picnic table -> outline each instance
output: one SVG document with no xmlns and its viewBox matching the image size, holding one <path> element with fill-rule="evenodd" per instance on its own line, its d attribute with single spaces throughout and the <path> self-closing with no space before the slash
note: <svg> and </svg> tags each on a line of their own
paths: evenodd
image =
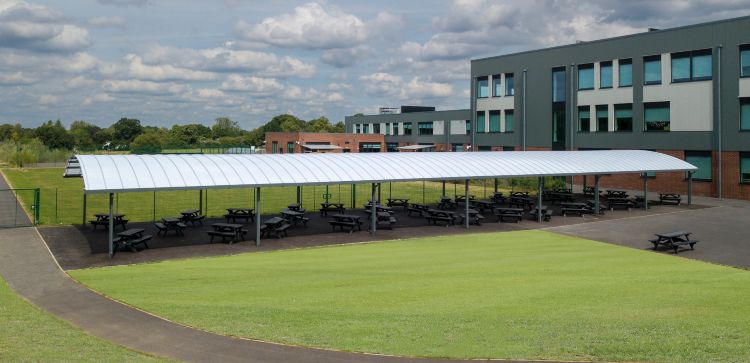
<svg viewBox="0 0 750 363">
<path fill-rule="evenodd" d="M 117 238 L 113 239 L 113 256 L 118 250 L 121 246 L 129 248 L 133 252 L 138 252 L 137 246 L 142 244 L 148 249 L 147 241 L 153 237 L 150 235 L 143 235 L 144 229 L 127 229 L 117 234 Z"/>
<path fill-rule="evenodd" d="M 430 208 L 427 212 L 428 215 L 426 217 L 428 224 L 433 224 L 437 225 L 438 222 L 444 222 L 446 227 L 449 225 L 455 224 L 455 214 L 450 211 L 431 209 Z"/>
<path fill-rule="evenodd" d="M 207 234 L 212 237 L 210 243 L 213 243 L 214 238 L 218 237 L 222 238 L 222 241 L 226 241 L 228 238 L 230 244 L 242 240 L 247 232 L 244 228 L 243 230 L 244 225 L 240 224 L 224 223 L 214 223 L 212 225 L 213 231 L 207 231 Z"/>
<path fill-rule="evenodd" d="M 514 221 L 517 223 L 522 220 L 522 214 L 524 210 L 523 208 L 495 208 L 494 213 L 498 218 L 498 222 L 503 222 L 507 220 Z"/>
<path fill-rule="evenodd" d="M 470 208 L 468 212 L 469 212 L 469 223 L 472 224 L 477 225 L 481 225 L 481 221 L 486 218 L 477 210 L 472 208 Z M 460 223 L 464 223 L 465 221 L 465 217 L 466 217 L 464 213 L 456 214 L 458 215 L 460 219 Z"/>
<path fill-rule="evenodd" d="M 378 226 L 383 226 L 389 229 L 392 229 L 392 225 L 396 223 L 397 221 L 395 217 L 393 217 L 391 213 L 378 211 L 376 214 L 376 222 Z"/>
<path fill-rule="evenodd" d="M 521 191 L 513 191 L 509 193 L 509 196 L 514 197 L 527 197 L 529 196 L 529 192 Z"/>
<path fill-rule="evenodd" d="M 336 212 L 340 214 L 345 212 L 344 203 L 321 203 L 321 207 L 320 211 L 321 215 L 327 215 L 328 212 Z"/>
<path fill-rule="evenodd" d="M 496 204 L 494 201 L 478 200 L 473 200 L 475 201 L 470 201 L 470 206 L 478 209 L 482 211 L 486 211 L 487 210 L 492 211 Z"/>
<path fill-rule="evenodd" d="M 441 198 L 436 207 L 438 209 L 447 210 L 451 210 L 456 208 L 457 207 L 457 203 L 452 200 L 451 198 L 447 197 L 441 197 Z"/>
<path fill-rule="evenodd" d="M 415 203 L 410 203 L 408 208 L 407 209 L 407 213 L 410 217 L 414 212 L 420 216 L 424 216 L 422 215 L 428 211 L 430 209 L 428 205 Z"/>
<path fill-rule="evenodd" d="M 91 220 L 90 222 L 93 226 L 95 231 L 99 225 L 104 226 L 104 229 L 107 230 L 109 226 L 109 213 L 94 213 L 95 220 Z M 118 214 L 113 214 L 113 226 L 121 225 L 123 230 L 127 230 L 126 225 L 129 221 L 126 219 L 124 219 L 125 215 L 117 213 Z"/>
<path fill-rule="evenodd" d="M 681 203 L 681 196 L 680 194 L 672 193 L 661 193 L 660 192 L 659 197 L 660 204 L 671 204 L 680 205 Z"/>
<path fill-rule="evenodd" d="M 689 245 L 690 249 L 693 250 L 695 244 L 699 242 L 698 240 L 691 240 L 690 238 L 691 232 L 679 231 L 672 232 L 664 233 L 659 233 L 655 234 L 657 238 L 648 240 L 654 245 L 653 249 L 656 250 L 659 245 L 663 245 L 673 249 L 676 255 L 680 246 L 685 245 Z"/>
<path fill-rule="evenodd" d="M 524 209 L 528 208 L 530 209 L 533 205 L 534 203 L 532 198 L 525 196 L 510 196 L 512 197 L 508 198 L 508 203 L 509 207 L 520 207 Z"/>
<path fill-rule="evenodd" d="M 547 206 L 543 205 L 541 206 L 541 210 L 542 220 L 545 221 L 550 221 L 551 219 L 551 212 L 549 211 Z M 537 220 L 539 212 L 540 207 L 535 207 L 529 211 L 529 215 L 530 219 L 535 220 Z"/>
<path fill-rule="evenodd" d="M 287 237 L 287 229 L 291 227 L 291 224 L 285 218 L 277 217 L 273 217 L 264 221 L 261 227 L 261 231 L 262 235 L 268 236 L 273 235 L 277 238 L 281 238 L 282 235 Z"/>
<path fill-rule="evenodd" d="M 563 202 L 561 205 L 561 213 L 563 216 L 567 216 L 567 214 L 576 214 L 582 217 L 586 214 L 593 212 L 592 208 L 586 203 L 567 202 Z"/>
<path fill-rule="evenodd" d="M 228 223 L 230 221 L 235 222 L 239 219 L 243 219 L 247 222 L 251 221 L 255 221 L 254 209 L 248 208 L 226 208 L 227 212 L 224 216 Z"/>
<path fill-rule="evenodd" d="M 629 210 L 634 207 L 635 207 L 635 203 L 631 200 L 626 197 L 608 197 L 607 200 L 608 209 L 613 210 L 616 208 L 624 208 Z"/>
<path fill-rule="evenodd" d="M 343 214 L 332 214 L 333 221 L 329 221 L 329 223 L 334 231 L 335 231 L 337 227 L 342 231 L 347 231 L 351 234 L 355 228 L 361 231 L 361 227 L 362 223 L 361 220 L 361 216 L 357 215 Z"/>
<path fill-rule="evenodd" d="M 390 207 L 395 207 L 399 206 L 405 208 L 406 210 L 409 206 L 409 199 L 405 198 L 388 198 L 387 206 Z"/>
<path fill-rule="evenodd" d="M 547 200 L 551 201 L 552 203 L 560 201 L 561 202 L 570 202 L 574 201 L 574 197 L 572 193 L 571 192 L 563 191 L 547 191 L 544 196 Z"/>
<path fill-rule="evenodd" d="M 606 197 L 609 198 L 626 198 L 629 196 L 628 195 L 627 191 L 621 190 L 617 190 L 609 189 L 611 190 L 606 190 Z"/>
<path fill-rule="evenodd" d="M 288 205 L 287 208 L 289 210 L 295 211 L 303 213 L 306 211 L 304 210 L 306 209 L 302 208 L 301 204 L 294 203 Z"/>
<path fill-rule="evenodd" d="M 180 218 L 183 223 L 187 223 L 189 222 L 195 225 L 196 223 L 203 224 L 203 220 L 207 216 L 203 215 L 200 215 L 200 211 L 198 210 L 192 209 L 194 210 L 184 210 L 179 213 L 183 216 Z"/>
<path fill-rule="evenodd" d="M 583 188 L 583 194 L 587 196 L 594 196 L 595 192 L 595 187 L 593 186 L 588 186 Z M 602 192 L 600 189 L 599 193 L 601 194 Z"/>
<path fill-rule="evenodd" d="M 457 204 L 460 203 L 464 203 L 466 200 L 466 196 L 464 195 L 458 195 L 456 196 L 455 197 L 455 201 Z M 475 196 L 473 195 L 469 195 L 469 200 L 470 202 L 474 200 L 475 200 Z"/>
<path fill-rule="evenodd" d="M 281 211 L 282 218 L 283 218 L 292 223 L 295 225 L 299 222 L 303 223 L 305 226 L 309 220 L 309 218 L 306 218 L 304 212 L 303 212 L 292 210 L 286 209 L 288 210 Z"/>
<path fill-rule="evenodd" d="M 157 235 L 162 235 L 166 236 L 169 231 L 174 231 L 176 235 L 184 236 L 183 229 L 187 227 L 182 221 L 182 218 L 163 217 L 161 221 L 154 224 L 158 230 Z"/>
<path fill-rule="evenodd" d="M 506 200 L 502 192 L 494 192 L 493 196 L 491 198 L 492 201 L 497 204 L 504 204 Z"/>
</svg>

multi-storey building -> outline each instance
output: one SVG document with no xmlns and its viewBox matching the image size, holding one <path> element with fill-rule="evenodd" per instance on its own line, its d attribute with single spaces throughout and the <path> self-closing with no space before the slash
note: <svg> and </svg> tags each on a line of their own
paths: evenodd
<svg viewBox="0 0 750 363">
<path fill-rule="evenodd" d="M 685 159 L 700 168 L 693 176 L 696 192 L 703 195 L 750 199 L 750 17 L 738 18 L 637 34 L 474 60 L 471 61 L 471 97 L 469 110 L 426 112 L 415 114 L 346 117 L 347 130 L 351 132 L 372 132 L 368 124 L 393 121 L 416 130 L 423 119 L 432 121 L 433 135 L 426 136 L 385 133 L 386 143 L 440 143 L 434 132 L 439 127 L 444 134 L 463 119 L 467 120 L 464 150 L 576 150 L 599 149 L 644 149 L 655 150 Z M 656 190 L 683 191 L 688 187 L 683 174 L 659 174 L 649 184 Z M 642 184 L 641 175 L 604 179 L 604 185 L 635 188 Z M 447 141 L 441 149 L 449 150 Z"/>
<path fill-rule="evenodd" d="M 374 134 L 325 133 L 301 132 L 267 132 L 265 135 L 265 153 L 270 154 L 315 153 L 325 153 L 330 152 L 337 153 L 341 152 L 345 153 L 350 152 L 385 152 L 384 136 L 378 133 Z"/>
</svg>

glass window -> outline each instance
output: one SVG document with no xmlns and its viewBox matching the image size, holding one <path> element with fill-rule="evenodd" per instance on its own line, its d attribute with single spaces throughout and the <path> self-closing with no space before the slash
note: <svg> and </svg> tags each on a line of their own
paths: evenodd
<svg viewBox="0 0 750 363">
<path fill-rule="evenodd" d="M 614 106 L 615 128 L 616 131 L 632 131 L 632 104 L 619 104 Z"/>
<path fill-rule="evenodd" d="M 500 73 L 492 76 L 492 85 L 493 97 L 497 97 L 502 96 L 501 77 Z"/>
<path fill-rule="evenodd" d="M 452 144 L 452 151 L 455 152 L 462 152 L 464 151 L 464 147 L 463 144 Z"/>
<path fill-rule="evenodd" d="M 750 98 L 740 98 L 740 130 L 750 130 Z"/>
<path fill-rule="evenodd" d="M 578 106 L 578 132 L 590 132 L 590 106 Z"/>
<path fill-rule="evenodd" d="M 393 135 L 399 135 L 399 123 L 393 123 Z"/>
<path fill-rule="evenodd" d="M 618 82 L 619 87 L 625 87 L 632 86 L 632 59 L 623 59 L 618 61 L 619 67 L 619 84 Z"/>
<path fill-rule="evenodd" d="M 404 128 L 404 135 L 412 135 L 412 130 L 413 124 L 410 122 L 408 122 L 403 124 Z"/>
<path fill-rule="evenodd" d="M 612 65 L 612 61 L 605 61 L 600 63 L 600 88 L 611 88 L 613 85 L 612 78 L 613 80 Z"/>
<path fill-rule="evenodd" d="M 390 152 L 398 152 L 398 148 L 399 144 L 397 143 L 387 143 L 386 146 L 387 150 L 385 151 Z"/>
<path fill-rule="evenodd" d="M 645 131 L 669 131 L 670 127 L 670 106 L 669 102 L 659 102 L 657 103 L 644 103 L 644 111 Z"/>
<path fill-rule="evenodd" d="M 278 152 L 278 143 L 277 141 L 273 141 L 272 144 L 272 154 L 277 154 Z"/>
<path fill-rule="evenodd" d="M 500 132 L 500 113 L 499 109 L 494 111 L 490 111 L 489 114 L 489 122 L 490 120 L 489 131 L 492 132 Z"/>
<path fill-rule="evenodd" d="M 486 77 L 479 77 L 477 80 L 477 97 L 480 98 L 484 98 L 488 97 L 488 77 L 484 76 Z"/>
<path fill-rule="evenodd" d="M 506 89 L 505 95 L 508 96 L 513 96 L 514 94 L 514 77 L 513 73 L 506 73 L 505 75 Z"/>
<path fill-rule="evenodd" d="M 433 135 L 433 123 L 434 122 L 431 121 L 427 122 L 420 122 L 418 123 L 419 135 Z"/>
<path fill-rule="evenodd" d="M 671 54 L 672 62 L 672 82 L 679 82 L 705 80 L 710 80 L 712 77 L 712 54 L 711 49 L 676 53 Z"/>
<path fill-rule="evenodd" d="M 486 132 L 485 121 L 485 112 L 483 111 L 478 111 L 476 116 L 477 128 L 476 132 L 478 133 L 482 133 Z"/>
<path fill-rule="evenodd" d="M 502 151 L 515 151 L 515 147 L 513 146 L 503 146 L 502 149 Z"/>
<path fill-rule="evenodd" d="M 294 142 L 288 142 L 287 145 L 287 151 L 289 154 L 293 154 L 294 152 Z"/>
<path fill-rule="evenodd" d="M 361 125 L 359 124 L 355 124 L 355 133 L 359 134 L 360 132 L 361 134 Z"/>
<path fill-rule="evenodd" d="M 608 105 L 597 105 L 596 108 L 597 132 L 608 132 L 609 119 L 608 118 Z"/>
<path fill-rule="evenodd" d="M 565 68 L 555 68 L 552 72 L 552 96 L 553 102 L 565 102 L 566 98 L 566 77 Z"/>
<path fill-rule="evenodd" d="M 376 134 L 380 134 L 381 129 L 380 125 L 381 127 L 380 123 L 376 123 L 374 124 L 373 125 L 373 133 Z"/>
<path fill-rule="evenodd" d="M 365 142 L 361 142 L 359 145 L 359 152 L 363 153 L 370 152 L 380 152 L 381 150 L 381 144 L 379 143 Z"/>
<path fill-rule="evenodd" d="M 477 150 L 480 151 L 492 151 L 492 147 L 490 146 L 483 146 L 479 145 Z"/>
<path fill-rule="evenodd" d="M 369 134 L 369 124 L 363 124 L 363 134 Z"/>
<path fill-rule="evenodd" d="M 465 122 L 466 126 L 466 133 L 467 135 L 471 134 L 471 122 L 470 120 L 466 120 Z"/>
<path fill-rule="evenodd" d="M 584 65 L 578 65 L 578 90 L 588 90 L 594 88 L 594 64 L 586 64 Z"/>
<path fill-rule="evenodd" d="M 712 156 L 710 151 L 685 151 L 685 161 L 699 168 L 693 174 L 693 179 L 697 180 L 701 180 L 710 181 L 712 178 Z"/>
<path fill-rule="evenodd" d="M 514 110 L 505 110 L 505 132 L 514 132 Z"/>
<path fill-rule="evenodd" d="M 740 46 L 740 69 L 741 77 L 750 77 L 750 44 Z"/>
<path fill-rule="evenodd" d="M 557 108 L 553 107 L 552 122 L 553 141 L 558 143 L 565 142 L 566 113 L 564 108 Z"/>
<path fill-rule="evenodd" d="M 661 84 L 661 55 L 656 55 L 654 56 L 644 57 L 644 84 L 649 85 L 657 84 Z"/>
<path fill-rule="evenodd" d="M 391 135 L 391 123 L 385 123 L 386 127 L 385 134 L 387 135 Z"/>
<path fill-rule="evenodd" d="M 740 155 L 740 181 L 744 183 L 750 183 L 750 153 L 742 152 Z"/>
</svg>

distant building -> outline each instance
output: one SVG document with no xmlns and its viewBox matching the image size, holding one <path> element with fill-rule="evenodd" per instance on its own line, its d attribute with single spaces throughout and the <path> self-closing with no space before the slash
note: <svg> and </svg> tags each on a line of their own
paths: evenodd
<svg viewBox="0 0 750 363">
<path fill-rule="evenodd" d="M 386 151 L 386 147 L 383 134 L 323 133 L 293 132 L 267 132 L 265 135 L 265 148 L 267 154 L 306 153 L 375 152 L 382 152 Z"/>
</svg>

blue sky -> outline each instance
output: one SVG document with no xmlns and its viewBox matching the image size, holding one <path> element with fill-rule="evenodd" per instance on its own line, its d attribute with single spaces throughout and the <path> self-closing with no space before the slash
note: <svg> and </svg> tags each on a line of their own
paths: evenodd
<svg viewBox="0 0 750 363">
<path fill-rule="evenodd" d="M 66 124 L 80 119 L 106 126 L 122 117 L 135 117 L 148 125 L 169 126 L 176 123 L 212 123 L 216 117 L 228 116 L 250 130 L 280 113 L 290 113 L 307 120 L 325 115 L 334 122 L 354 113 L 376 113 L 378 107 L 408 104 L 431 105 L 444 109 L 468 107 L 469 59 L 645 31 L 649 27 L 665 28 L 750 14 L 750 0 L 701 1 L 539 0 L 511 1 L 488 0 L 340 1 L 235 0 L 215 1 L 140 0 L 36 1 L 0 0 L 0 122 L 36 126 L 49 119 L 60 119 Z"/>
</svg>

